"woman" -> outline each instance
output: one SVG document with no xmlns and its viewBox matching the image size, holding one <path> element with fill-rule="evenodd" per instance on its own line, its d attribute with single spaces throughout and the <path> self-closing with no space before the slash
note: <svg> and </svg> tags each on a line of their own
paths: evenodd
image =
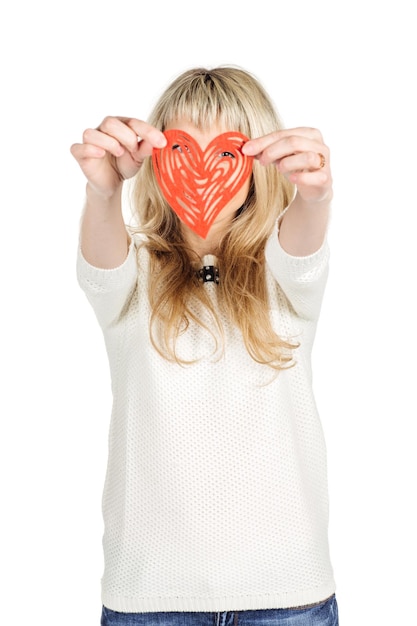
<svg viewBox="0 0 417 626">
<path fill-rule="evenodd" d="M 183 73 L 164 91 L 148 122 L 135 119 L 107 117 L 98 128 L 84 131 L 83 142 L 71 148 L 87 179 L 87 199 L 82 221 L 77 274 L 103 330 L 110 363 L 114 399 L 109 444 L 109 461 L 103 500 L 105 569 L 102 582 L 103 624 L 195 624 L 228 622 L 337 625 L 337 605 L 327 537 L 327 488 L 325 447 L 311 385 L 311 351 L 328 271 L 327 229 L 332 188 L 328 149 L 317 130 L 308 128 L 284 130 L 269 98 L 257 79 L 240 68 L 222 67 L 210 70 L 200 68 Z M 134 226 L 125 226 L 121 206 L 123 182 L 134 180 L 132 199 Z M 226 193 L 237 176 L 241 177 L 235 193 Z M 219 171 L 231 173 L 215 188 Z M 214 166 L 205 156 L 215 150 Z"/>
</svg>

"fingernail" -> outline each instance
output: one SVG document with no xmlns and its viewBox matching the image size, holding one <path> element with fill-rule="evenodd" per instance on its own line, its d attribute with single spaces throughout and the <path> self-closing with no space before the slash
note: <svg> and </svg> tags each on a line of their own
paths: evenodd
<svg viewBox="0 0 417 626">
<path fill-rule="evenodd" d="M 162 135 L 157 139 L 156 144 L 156 146 L 160 148 L 162 148 L 166 146 L 167 142 L 166 137 L 163 135 Z"/>
<path fill-rule="evenodd" d="M 253 149 L 253 145 L 248 142 L 242 146 L 242 151 L 244 154 L 251 155 L 255 153 L 255 150 Z"/>
</svg>

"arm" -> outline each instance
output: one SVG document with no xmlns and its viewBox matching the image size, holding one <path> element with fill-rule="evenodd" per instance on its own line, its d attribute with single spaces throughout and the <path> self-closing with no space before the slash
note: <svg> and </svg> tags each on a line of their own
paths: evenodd
<svg viewBox="0 0 417 626">
<path fill-rule="evenodd" d="M 287 253 L 295 257 L 302 257 L 314 254 L 322 245 L 327 232 L 332 194 L 332 183 L 329 159 L 329 149 L 324 143 L 319 131 L 307 127 L 280 131 L 247 142 L 243 149 L 244 153 L 255 155 L 261 164 L 266 165 L 274 163 L 283 175 L 296 185 L 297 191 L 294 199 L 289 206 L 282 219 L 279 232 L 280 244 Z"/>
<path fill-rule="evenodd" d="M 270 271 L 297 315 L 305 320 L 316 321 L 319 316 L 322 301 L 327 281 L 329 266 L 329 248 L 326 240 L 319 249 L 310 255 L 302 256 L 293 256 L 287 253 L 281 245 L 280 240 L 274 231 L 267 242 L 265 249 L 266 261 Z"/>
<path fill-rule="evenodd" d="M 111 325 L 114 321 L 118 319 L 134 292 L 138 281 L 138 266 L 137 249 L 132 239 L 125 260 L 115 268 L 109 269 L 102 268 L 91 265 L 85 258 L 80 249 L 78 250 L 77 263 L 77 276 L 79 284 L 91 305 L 103 330 Z"/>
<path fill-rule="evenodd" d="M 122 264 L 126 257 L 129 243 L 128 236 L 123 219 L 121 207 L 121 184 L 114 194 L 108 198 L 101 195 L 87 184 L 86 195 L 86 202 L 81 224 L 80 244 L 83 255 L 90 264 L 98 268 L 109 269 L 117 267 Z"/>
<path fill-rule="evenodd" d="M 135 175 L 146 157 L 151 155 L 153 147 L 163 147 L 166 143 L 165 137 L 159 130 L 139 120 L 123 118 L 107 117 L 97 129 L 87 129 L 83 135 L 83 143 L 71 146 L 71 153 L 77 161 L 87 179 L 86 202 L 81 225 L 81 248 L 86 261 L 95 267 L 106 269 L 118 267 L 126 258 L 129 244 L 129 240 L 123 219 L 121 197 L 123 181 Z"/>
</svg>

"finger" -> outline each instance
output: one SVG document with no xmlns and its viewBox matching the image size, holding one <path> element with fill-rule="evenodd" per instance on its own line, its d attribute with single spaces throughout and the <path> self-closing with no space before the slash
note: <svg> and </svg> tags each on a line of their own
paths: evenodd
<svg viewBox="0 0 417 626">
<path fill-rule="evenodd" d="M 161 131 L 147 123 L 141 120 L 134 118 L 126 118 L 108 117 L 103 120 L 98 130 L 118 140 L 119 144 L 127 149 L 135 163 L 139 165 L 147 156 L 151 156 L 153 148 L 161 148 L 165 146 L 167 142 L 165 137 Z M 122 153 L 118 154 L 111 152 L 117 156 L 121 156 Z"/>
<path fill-rule="evenodd" d="M 80 161 L 91 158 L 103 158 L 107 152 L 104 149 L 92 144 L 73 144 L 70 148 L 71 155 L 78 161 Z"/>
<path fill-rule="evenodd" d="M 83 134 L 83 145 L 91 145 L 101 149 L 111 154 L 116 157 L 118 157 L 124 154 L 124 148 L 119 139 L 114 136 L 105 133 L 98 129 L 86 129 Z"/>
<path fill-rule="evenodd" d="M 107 116 L 101 123 L 96 130 L 106 136 L 116 141 L 130 152 L 137 150 L 138 138 L 137 134 L 128 124 L 128 118 Z"/>
<path fill-rule="evenodd" d="M 322 152 L 310 151 L 306 151 L 280 159 L 277 163 L 279 170 L 284 174 L 292 172 L 314 171 L 322 169 L 327 166 L 328 168 L 328 159 Z"/>
<path fill-rule="evenodd" d="M 261 164 L 266 165 L 280 161 L 285 158 L 305 153 L 311 153 L 305 157 L 308 162 L 315 159 L 312 155 L 322 153 L 328 161 L 328 148 L 321 142 L 301 136 L 291 135 L 269 144 L 264 149 L 257 157 Z"/>
<path fill-rule="evenodd" d="M 160 130 L 149 124 L 143 121 L 133 118 L 129 119 L 126 119 L 125 122 L 129 128 L 135 132 L 137 138 L 141 141 L 148 143 L 153 148 L 162 148 L 166 146 L 167 141 L 164 135 Z"/>
<path fill-rule="evenodd" d="M 292 172 L 288 177 L 291 182 L 297 185 L 298 189 L 305 188 L 303 189 L 309 189 L 310 196 L 315 190 L 316 194 L 326 195 L 331 187 L 332 182 L 330 173 L 321 169 L 310 172 Z"/>
<path fill-rule="evenodd" d="M 96 130 L 109 138 L 107 140 L 102 137 L 99 141 L 99 145 L 104 146 L 108 146 L 106 149 L 117 157 L 123 153 L 119 150 L 120 154 L 117 154 L 117 143 L 128 151 L 132 155 L 139 151 L 151 154 L 153 147 L 164 147 L 166 144 L 166 139 L 162 132 L 149 124 L 140 120 L 133 118 L 107 116 Z M 89 131 L 87 139 L 92 141 L 97 140 L 97 136 L 95 136 Z"/>
<path fill-rule="evenodd" d="M 154 148 L 162 148 L 166 146 L 167 142 L 165 135 L 158 129 L 143 121 L 132 118 L 133 119 L 125 120 L 129 127 L 135 132 L 137 139 L 137 143 L 135 149 L 131 154 L 135 161 L 139 164 L 147 157 L 151 156 Z"/>
<path fill-rule="evenodd" d="M 316 129 L 307 127 L 299 127 L 297 128 L 280 130 L 258 138 L 252 139 L 245 143 L 242 149 L 242 151 L 246 154 L 255 156 L 261 153 L 272 144 L 294 137 L 309 139 L 318 142 L 322 142 L 321 132 Z"/>
</svg>

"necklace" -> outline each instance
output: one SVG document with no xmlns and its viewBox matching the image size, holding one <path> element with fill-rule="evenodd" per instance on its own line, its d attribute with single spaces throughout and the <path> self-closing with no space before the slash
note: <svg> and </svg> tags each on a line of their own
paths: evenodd
<svg viewBox="0 0 417 626">
<path fill-rule="evenodd" d="M 213 255 L 205 255 L 202 259 L 203 263 L 203 267 L 197 270 L 197 274 L 200 281 L 204 283 L 209 282 L 219 283 L 219 270 L 217 266 L 217 258 Z"/>
</svg>

